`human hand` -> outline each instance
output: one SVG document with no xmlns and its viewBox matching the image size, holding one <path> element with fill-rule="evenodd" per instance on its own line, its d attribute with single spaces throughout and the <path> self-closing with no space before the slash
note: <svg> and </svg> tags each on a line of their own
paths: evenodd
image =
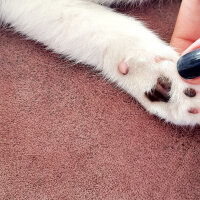
<svg viewBox="0 0 200 200">
<path fill-rule="evenodd" d="M 175 28 L 171 41 L 171 46 L 172 46 L 182 55 L 186 54 L 194 50 L 195 49 L 200 48 L 200 26 L 199 28 L 200 22 L 200 0 L 183 0 L 181 6 L 179 14 L 177 20 Z M 196 78 L 192 79 L 184 79 L 185 81 L 190 83 L 193 84 L 200 84 L 200 80 L 198 72 L 199 70 L 197 70 Z M 200 69 L 200 65 L 199 68 Z"/>
</svg>

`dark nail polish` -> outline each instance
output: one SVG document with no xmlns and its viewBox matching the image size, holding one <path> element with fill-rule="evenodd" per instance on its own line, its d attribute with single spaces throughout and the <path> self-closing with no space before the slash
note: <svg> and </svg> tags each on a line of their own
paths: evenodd
<svg viewBox="0 0 200 200">
<path fill-rule="evenodd" d="M 187 54 L 186 54 L 180 58 L 177 64 L 177 68 L 180 75 L 182 77 L 185 79 L 192 79 L 196 78 L 200 76 L 200 48 L 199 48 L 195 50 Z"/>
</svg>

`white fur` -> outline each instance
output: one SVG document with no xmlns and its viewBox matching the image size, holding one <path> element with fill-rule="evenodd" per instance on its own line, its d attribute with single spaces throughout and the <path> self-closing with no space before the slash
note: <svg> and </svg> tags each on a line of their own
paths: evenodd
<svg viewBox="0 0 200 200">
<path fill-rule="evenodd" d="M 99 70 L 110 80 L 114 82 L 134 97 L 149 111 L 172 123 L 183 125 L 193 125 L 200 122 L 200 114 L 194 115 L 188 113 L 188 109 L 192 107 L 198 107 L 199 101 L 199 95 L 194 98 L 187 97 L 183 94 L 183 90 L 189 86 L 179 78 L 176 69 L 176 63 L 178 56 L 174 50 L 162 41 L 153 33 L 149 30 L 140 22 L 134 19 L 115 12 L 108 8 L 98 4 L 109 4 L 115 2 L 119 2 L 119 0 L 0 0 L 0 18 L 4 23 L 8 23 L 17 31 L 22 33 L 32 39 L 42 43 L 55 52 L 63 55 L 82 63 L 94 66 Z M 156 82 L 157 78 L 162 75 L 169 77 L 172 81 L 172 88 L 171 93 L 172 97 L 168 103 L 161 102 L 159 103 L 153 103 L 144 97 L 144 93 L 152 88 Z M 130 69 L 128 75 L 124 76 L 117 70 L 118 63 L 124 59 L 129 65 Z M 167 60 L 156 64 L 155 57 L 159 56 Z M 141 2 L 145 0 L 132 0 L 132 2 Z M 131 0 L 124 0 L 125 4 Z"/>
</svg>

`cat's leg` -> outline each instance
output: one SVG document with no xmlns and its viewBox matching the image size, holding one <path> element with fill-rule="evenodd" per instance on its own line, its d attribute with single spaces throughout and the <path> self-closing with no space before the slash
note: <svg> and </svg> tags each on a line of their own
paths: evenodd
<svg viewBox="0 0 200 200">
<path fill-rule="evenodd" d="M 129 4 L 127 3 L 133 4 L 137 3 L 140 4 L 144 2 L 150 1 L 148 0 L 85 0 L 83 1 L 88 1 L 97 3 L 105 5 L 110 5 L 114 3 L 118 3 Z"/>
<path fill-rule="evenodd" d="M 56 52 L 64 55 L 83 63 L 94 66 L 99 70 L 110 80 L 118 84 L 122 88 L 137 99 L 148 111 L 176 124 L 194 124 L 200 122 L 199 105 L 199 89 L 195 87 L 196 91 L 189 89 L 189 85 L 185 83 L 180 79 L 176 70 L 176 63 L 178 56 L 175 51 L 160 40 L 157 36 L 147 29 L 139 22 L 132 18 L 114 12 L 109 9 L 93 3 L 79 0 L 7 0 L 0 0 L 1 4 L 0 11 L 0 17 L 6 22 L 11 24 L 17 30 L 31 38 L 44 44 Z M 118 69 L 118 65 L 123 61 L 129 65 L 128 73 L 122 74 Z"/>
</svg>

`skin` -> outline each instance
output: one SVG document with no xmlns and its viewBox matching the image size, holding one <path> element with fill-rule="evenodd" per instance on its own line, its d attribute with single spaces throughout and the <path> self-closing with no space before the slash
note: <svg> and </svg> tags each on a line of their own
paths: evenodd
<svg viewBox="0 0 200 200">
<path fill-rule="evenodd" d="M 199 28 L 200 22 L 200 0 L 183 0 L 181 5 L 176 24 L 174 32 L 171 41 L 171 46 L 173 46 L 180 55 L 183 55 L 195 49 L 200 48 L 200 26 Z M 184 80 L 187 82 L 193 84 L 200 84 L 200 78 L 196 78 L 192 80 Z"/>
</svg>

